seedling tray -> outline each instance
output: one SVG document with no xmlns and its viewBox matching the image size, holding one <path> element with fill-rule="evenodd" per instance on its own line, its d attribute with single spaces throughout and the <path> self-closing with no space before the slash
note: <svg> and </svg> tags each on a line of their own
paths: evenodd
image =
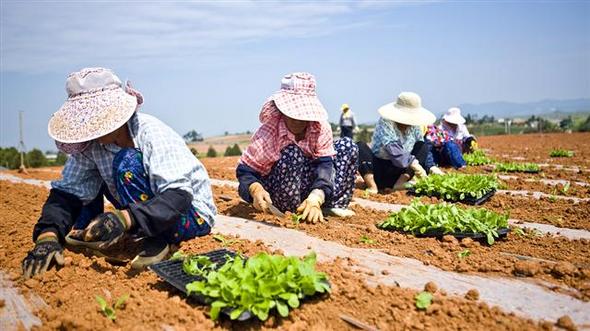
<svg viewBox="0 0 590 331">
<path fill-rule="evenodd" d="M 453 202 L 459 202 L 471 205 L 480 205 L 484 203 L 494 195 L 496 191 L 496 189 L 492 189 L 485 194 L 480 198 L 479 199 L 471 197 L 468 197 L 462 200 L 454 200 L 442 198 L 446 201 Z M 411 188 L 407 190 L 409 194 L 417 196 L 425 196 L 436 197 L 440 198 L 441 196 L 437 194 L 421 194 L 416 193 L 414 188 Z"/>
<path fill-rule="evenodd" d="M 182 260 L 167 260 L 149 266 L 149 268 L 165 281 L 187 295 L 186 285 L 195 281 L 201 281 L 205 278 L 198 276 L 192 276 L 185 273 L 182 266 L 183 262 Z M 227 256 L 232 257 L 236 256 L 235 252 L 224 249 L 220 249 L 201 254 L 198 254 L 209 257 L 212 262 L 217 264 L 218 269 L 227 262 Z M 195 299 L 198 303 L 205 305 L 208 304 L 204 296 L 192 294 L 191 297 Z M 249 319 L 253 316 L 250 312 L 246 311 L 237 318 L 238 321 L 244 321 Z M 228 318 L 232 311 L 231 307 L 222 310 L 222 314 L 226 315 Z"/>
<path fill-rule="evenodd" d="M 469 238 L 476 240 L 481 240 L 487 238 L 486 234 L 482 233 L 463 233 L 459 232 L 451 233 L 445 233 L 441 230 L 431 230 L 424 233 L 416 233 L 408 232 L 397 230 L 385 230 L 388 231 L 394 231 L 412 235 L 419 238 L 424 238 L 428 237 L 435 238 L 441 238 L 446 235 L 450 235 L 458 239 Z M 498 238 L 506 237 L 510 230 L 509 228 L 503 228 L 497 230 Z"/>
<path fill-rule="evenodd" d="M 185 273 L 182 266 L 183 262 L 182 260 L 166 260 L 147 267 L 154 272 L 165 281 L 187 295 L 186 285 L 192 282 L 205 280 L 204 278 L 199 276 L 192 276 Z M 232 257 L 236 256 L 235 252 L 225 249 L 220 249 L 198 255 L 206 256 L 220 268 L 224 265 L 227 260 L 227 256 Z M 245 311 L 235 320 L 240 321 L 245 321 L 255 316 L 251 312 Z M 206 299 L 206 298 L 200 295 L 192 294 L 190 295 L 199 303 L 205 305 L 209 304 Z M 228 318 L 233 310 L 230 308 L 225 308 L 220 312 Z M 326 285 L 330 286 L 329 282 L 326 282 Z"/>
</svg>

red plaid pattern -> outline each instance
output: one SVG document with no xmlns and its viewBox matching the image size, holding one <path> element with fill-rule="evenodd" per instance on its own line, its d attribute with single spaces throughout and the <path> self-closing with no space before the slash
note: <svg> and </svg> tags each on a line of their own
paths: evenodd
<svg viewBox="0 0 590 331">
<path fill-rule="evenodd" d="M 314 159 L 319 157 L 330 156 L 334 156 L 336 153 L 334 149 L 332 131 L 328 121 L 315 121 L 311 123 L 307 129 L 305 138 L 297 143 L 294 136 L 287 128 L 280 111 L 272 100 L 268 100 L 264 105 L 260 115 L 261 127 L 257 130 L 252 138 L 251 143 L 241 157 L 240 162 L 252 168 L 264 176 L 270 172 L 274 164 L 279 160 L 281 152 L 285 147 L 291 144 L 296 144 L 303 151 L 305 155 Z"/>
<path fill-rule="evenodd" d="M 270 97 L 271 100 L 275 101 L 276 106 L 282 113 L 291 118 L 307 121 L 327 121 L 328 117 L 325 109 L 316 95 L 316 81 L 312 74 L 302 72 L 298 72 L 284 76 L 281 82 L 281 90 Z"/>
</svg>

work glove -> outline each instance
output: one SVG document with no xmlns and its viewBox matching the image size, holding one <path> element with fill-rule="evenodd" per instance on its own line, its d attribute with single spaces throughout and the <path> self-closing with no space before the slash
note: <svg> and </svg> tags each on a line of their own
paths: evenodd
<svg viewBox="0 0 590 331">
<path fill-rule="evenodd" d="M 321 206 L 324 201 L 324 192 L 318 189 L 314 189 L 309 195 L 301 204 L 297 209 L 297 213 L 300 214 L 302 219 L 308 222 L 315 223 L 323 221 L 323 215 L 321 210 Z"/>
<path fill-rule="evenodd" d="M 440 168 L 436 166 L 432 166 L 430 169 L 430 173 L 433 174 L 440 175 L 444 175 L 444 173 Z"/>
<path fill-rule="evenodd" d="M 255 209 L 265 212 L 269 210 L 269 205 L 272 205 L 272 201 L 270 195 L 263 187 L 260 183 L 256 182 L 249 185 L 249 192 L 253 199 L 253 205 Z"/>
<path fill-rule="evenodd" d="M 418 160 L 414 160 L 410 165 L 410 167 L 414 172 L 414 176 L 419 179 L 427 176 L 427 174 L 423 167 L 420 165 Z"/>
<path fill-rule="evenodd" d="M 56 237 L 45 237 L 36 241 L 35 246 L 22 261 L 22 268 L 24 279 L 29 278 L 35 275 L 43 273 L 47 271 L 53 259 L 57 265 L 64 266 L 63 249 Z"/>
<path fill-rule="evenodd" d="M 84 230 L 74 231 L 70 232 L 70 237 L 87 242 L 103 242 L 97 247 L 100 249 L 107 249 L 118 243 L 123 237 L 128 227 L 126 220 L 121 211 L 103 213 L 94 218 Z"/>
</svg>

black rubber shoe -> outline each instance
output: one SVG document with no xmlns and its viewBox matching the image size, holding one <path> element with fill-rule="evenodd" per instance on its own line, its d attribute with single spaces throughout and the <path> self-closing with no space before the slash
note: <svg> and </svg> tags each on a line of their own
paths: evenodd
<svg viewBox="0 0 590 331">
<path fill-rule="evenodd" d="M 137 270 L 142 269 L 150 265 L 161 261 L 166 258 L 166 257 L 170 251 L 170 246 L 163 239 L 151 237 L 147 238 L 143 241 L 143 247 L 141 252 L 132 260 L 131 265 L 132 268 Z"/>
</svg>

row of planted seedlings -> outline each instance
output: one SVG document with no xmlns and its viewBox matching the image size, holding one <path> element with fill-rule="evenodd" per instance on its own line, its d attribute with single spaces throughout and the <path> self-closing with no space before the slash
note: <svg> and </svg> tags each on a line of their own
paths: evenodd
<svg viewBox="0 0 590 331">
<path fill-rule="evenodd" d="M 314 251 L 302 258 L 260 252 L 254 256 L 248 257 L 227 249 L 221 249 L 199 254 L 186 254 L 178 251 L 168 260 L 149 267 L 165 281 L 199 303 L 210 305 L 210 318 L 216 321 L 222 314 L 232 320 L 243 321 L 255 318 L 264 321 L 268 319 L 270 314 L 275 311 L 282 317 L 287 317 L 290 311 L 298 308 L 303 300 L 319 295 L 328 294 L 331 288 L 327 275 L 316 270 L 316 256 Z M 223 242 L 224 246 L 229 243 L 221 235 L 214 238 Z"/>
<path fill-rule="evenodd" d="M 512 172 L 535 173 L 539 173 L 541 170 L 539 165 L 535 163 L 504 162 L 496 162 L 485 154 L 483 150 L 479 149 L 464 155 L 464 158 L 468 166 L 472 166 L 493 165 L 494 170 L 497 172 Z"/>
<path fill-rule="evenodd" d="M 441 237 L 445 235 L 450 235 L 461 238 L 485 239 L 488 244 L 492 245 L 496 239 L 507 234 L 509 230 L 508 225 L 509 213 L 501 214 L 482 208 L 462 207 L 453 203 L 460 202 L 471 205 L 481 205 L 493 196 L 499 185 L 499 181 L 495 175 L 450 173 L 443 175 L 432 175 L 420 179 L 414 184 L 409 187 L 409 193 L 418 196 L 435 197 L 446 201 L 434 204 L 425 204 L 414 198 L 411 204 L 400 211 L 392 213 L 386 220 L 378 224 L 379 229 L 399 231 L 412 234 L 419 237 Z"/>
</svg>

